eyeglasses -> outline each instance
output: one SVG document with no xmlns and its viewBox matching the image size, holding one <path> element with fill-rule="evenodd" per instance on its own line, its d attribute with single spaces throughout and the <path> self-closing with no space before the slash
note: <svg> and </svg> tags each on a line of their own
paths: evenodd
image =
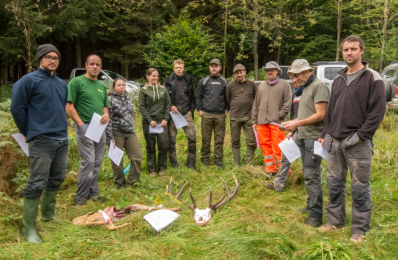
<svg viewBox="0 0 398 260">
<path fill-rule="evenodd" d="M 60 58 L 56 57 L 48 56 L 44 56 L 45 60 L 51 62 L 53 60 L 55 62 L 59 62 L 60 60 Z"/>
<path fill-rule="evenodd" d="M 297 78 L 298 78 L 298 74 L 293 74 L 290 78 L 292 79 Z"/>
</svg>

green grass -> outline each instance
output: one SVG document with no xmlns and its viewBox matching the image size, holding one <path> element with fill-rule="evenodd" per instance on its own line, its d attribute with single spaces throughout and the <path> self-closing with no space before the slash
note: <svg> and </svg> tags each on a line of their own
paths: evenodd
<svg viewBox="0 0 398 260">
<path fill-rule="evenodd" d="M 105 204 L 94 204 L 91 200 L 83 207 L 73 206 L 80 160 L 72 127 L 69 128 L 70 154 L 68 164 L 68 173 L 59 193 L 56 210 L 57 219 L 49 223 L 37 222 L 38 230 L 46 243 L 38 245 L 27 243 L 21 235 L 22 221 L 22 204 L 19 197 L 8 197 L 0 193 L 0 259 L 398 259 L 397 218 L 398 188 L 398 135 L 397 131 L 398 117 L 395 113 L 388 113 L 376 134 L 372 176 L 373 210 L 371 229 L 362 245 L 348 243 L 351 233 L 351 193 L 348 188 L 347 213 L 347 226 L 341 230 L 327 234 L 321 234 L 315 229 L 302 224 L 308 215 L 296 212 L 305 206 L 307 193 L 304 186 L 300 161 L 293 164 L 293 174 L 288 180 L 284 193 L 278 193 L 267 189 L 261 184 L 265 180 L 261 151 L 257 149 L 255 165 L 234 169 L 228 121 L 224 149 L 224 160 L 225 170 L 221 170 L 215 166 L 204 167 L 200 162 L 201 132 L 197 132 L 198 163 L 196 172 L 184 166 L 187 152 L 187 141 L 180 129 L 177 139 L 177 149 L 180 167 L 176 170 L 169 167 L 164 177 L 149 178 L 145 157 L 145 141 L 142 133 L 141 118 L 136 119 L 136 130 L 144 156 L 141 179 L 138 187 L 118 190 L 114 187 L 110 159 L 105 156 L 99 179 L 100 194 L 108 199 Z M 120 208 L 137 203 L 153 205 L 156 197 L 163 195 L 170 176 L 173 177 L 173 192 L 177 192 L 185 181 L 189 182 L 182 196 L 185 201 L 190 201 L 188 193 L 190 187 L 200 208 L 206 208 L 210 185 L 212 187 L 215 201 L 225 192 L 220 177 L 224 178 L 232 189 L 234 185 L 231 173 L 235 173 L 239 181 L 240 188 L 236 197 L 217 211 L 212 213 L 212 220 L 204 227 L 195 226 L 193 222 L 193 214 L 189 208 L 166 197 L 162 197 L 163 205 L 167 207 L 182 207 L 181 217 L 160 233 L 155 232 L 142 217 L 148 212 L 135 212 L 116 224 L 130 223 L 130 225 L 115 231 L 109 231 L 103 226 L 75 226 L 70 222 L 75 217 L 113 205 Z M 328 201 L 325 168 L 323 187 L 325 208 Z M 196 113 L 196 128 L 200 130 L 200 119 Z M 124 157 L 124 164 L 128 165 L 128 160 Z M 243 147 L 242 158 L 245 152 Z"/>
</svg>

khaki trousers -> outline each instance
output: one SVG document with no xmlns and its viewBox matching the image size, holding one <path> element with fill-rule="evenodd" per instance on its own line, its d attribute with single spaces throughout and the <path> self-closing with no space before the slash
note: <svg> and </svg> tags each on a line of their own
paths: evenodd
<svg viewBox="0 0 398 260">
<path fill-rule="evenodd" d="M 186 137 L 188 141 L 188 149 L 187 162 L 190 163 L 195 163 L 196 161 L 196 134 L 195 123 L 190 112 L 189 112 L 185 115 L 182 116 L 187 120 L 188 124 L 187 126 L 183 127 L 184 132 Z M 168 150 L 169 160 L 172 164 L 172 162 L 177 162 L 176 146 L 176 142 L 177 130 L 174 123 L 172 119 L 170 119 L 169 122 L 169 141 Z"/>
<path fill-rule="evenodd" d="M 201 161 L 205 164 L 209 164 L 210 160 L 210 155 L 211 151 L 210 146 L 211 141 L 213 132 L 214 132 L 214 164 L 221 164 L 223 157 L 223 146 L 225 134 L 225 114 L 214 114 L 203 112 L 201 118 L 202 143 L 201 156 Z"/>
</svg>

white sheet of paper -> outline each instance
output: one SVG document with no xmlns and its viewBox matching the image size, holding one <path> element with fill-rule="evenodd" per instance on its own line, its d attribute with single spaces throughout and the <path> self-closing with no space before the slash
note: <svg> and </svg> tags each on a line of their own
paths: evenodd
<svg viewBox="0 0 398 260">
<path fill-rule="evenodd" d="M 280 124 L 275 122 L 271 122 L 270 124 L 279 126 L 280 128 L 284 128 L 284 126 Z"/>
<path fill-rule="evenodd" d="M 314 154 L 316 154 L 320 156 L 327 161 L 328 157 L 328 153 L 324 147 L 322 147 L 320 142 L 314 141 Z"/>
<path fill-rule="evenodd" d="M 260 148 L 259 140 L 257 131 L 254 130 L 254 134 L 256 139 L 257 147 L 258 148 Z"/>
<path fill-rule="evenodd" d="M 178 129 L 188 125 L 188 123 L 184 117 L 178 112 L 176 113 L 178 114 L 173 114 L 170 110 L 170 114 L 174 123 L 176 127 L 176 129 Z"/>
<path fill-rule="evenodd" d="M 162 210 L 157 210 L 148 214 L 144 216 L 144 219 L 158 232 L 161 230 L 166 227 L 178 218 L 180 217 L 180 215 L 172 211 L 165 209 L 160 209 Z"/>
<path fill-rule="evenodd" d="M 156 127 L 151 127 L 153 126 L 149 125 L 149 133 L 152 134 L 159 134 L 164 132 L 164 130 L 162 126 L 160 125 L 162 124 L 157 124 Z"/>
<path fill-rule="evenodd" d="M 13 134 L 12 136 L 17 142 L 28 157 L 29 157 L 28 145 L 29 144 L 23 141 L 24 136 L 20 133 L 16 133 L 18 134 Z"/>
<path fill-rule="evenodd" d="M 301 157 L 300 149 L 294 141 L 293 138 L 288 138 L 290 139 L 286 139 L 280 143 L 279 142 L 279 147 L 280 147 L 283 153 L 289 161 L 291 163 L 297 159 Z"/>
<path fill-rule="evenodd" d="M 108 155 L 113 162 L 114 162 L 118 167 L 122 159 L 124 153 L 123 150 L 122 150 L 116 146 L 113 149 L 113 143 L 111 140 L 110 143 L 109 148 Z"/>
<path fill-rule="evenodd" d="M 102 116 L 94 112 L 93 116 L 85 134 L 85 138 L 86 137 L 98 143 L 101 138 L 104 131 L 108 123 L 102 125 L 100 121 Z"/>
</svg>

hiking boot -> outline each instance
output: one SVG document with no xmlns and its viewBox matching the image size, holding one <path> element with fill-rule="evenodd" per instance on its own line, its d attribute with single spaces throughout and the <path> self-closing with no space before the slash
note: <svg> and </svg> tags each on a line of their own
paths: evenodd
<svg viewBox="0 0 398 260">
<path fill-rule="evenodd" d="M 340 229 L 341 229 L 341 227 L 337 227 L 328 223 L 325 224 L 317 229 L 322 232 L 327 232 L 334 231 Z"/>
<path fill-rule="evenodd" d="M 283 188 L 277 187 L 274 182 L 271 182 L 267 183 L 265 182 L 263 183 L 266 188 L 277 191 L 278 192 L 283 192 Z"/>
<path fill-rule="evenodd" d="M 308 225 L 312 227 L 318 227 L 322 225 L 322 218 L 315 218 L 310 216 L 305 220 L 304 224 Z"/>
<path fill-rule="evenodd" d="M 156 172 L 152 172 L 148 175 L 153 178 L 156 177 Z"/>
<path fill-rule="evenodd" d="M 189 168 L 193 170 L 195 170 L 195 163 L 191 162 L 186 162 L 185 165 Z"/>
<path fill-rule="evenodd" d="M 159 176 L 164 176 L 165 172 L 166 171 L 159 171 Z"/>
<path fill-rule="evenodd" d="M 98 196 L 93 196 L 95 197 L 90 197 L 87 199 L 92 199 L 93 202 L 105 203 L 106 201 L 106 199 L 102 198 L 101 198 Z"/>
<path fill-rule="evenodd" d="M 170 162 L 171 166 L 175 169 L 179 168 L 177 167 L 179 166 L 177 161 L 173 162 Z"/>
<path fill-rule="evenodd" d="M 47 222 L 51 221 L 55 219 L 55 206 L 56 202 L 57 190 L 55 191 L 50 191 L 44 190 L 42 194 L 41 203 L 42 216 L 40 220 L 42 222 Z"/>
<path fill-rule="evenodd" d="M 357 234 L 353 234 L 350 239 L 350 241 L 356 243 L 360 243 L 364 242 L 365 238 L 365 236 L 363 235 Z"/>
<path fill-rule="evenodd" d="M 36 220 L 38 212 L 38 206 L 40 198 L 30 199 L 31 198 L 27 198 L 23 198 L 24 203 L 23 208 L 23 226 L 22 233 L 26 240 L 27 241 L 33 243 L 43 243 L 43 241 L 39 235 L 36 228 Z"/>
<path fill-rule="evenodd" d="M 215 165 L 222 169 L 224 170 L 224 167 L 222 163 L 217 164 Z"/>
</svg>

